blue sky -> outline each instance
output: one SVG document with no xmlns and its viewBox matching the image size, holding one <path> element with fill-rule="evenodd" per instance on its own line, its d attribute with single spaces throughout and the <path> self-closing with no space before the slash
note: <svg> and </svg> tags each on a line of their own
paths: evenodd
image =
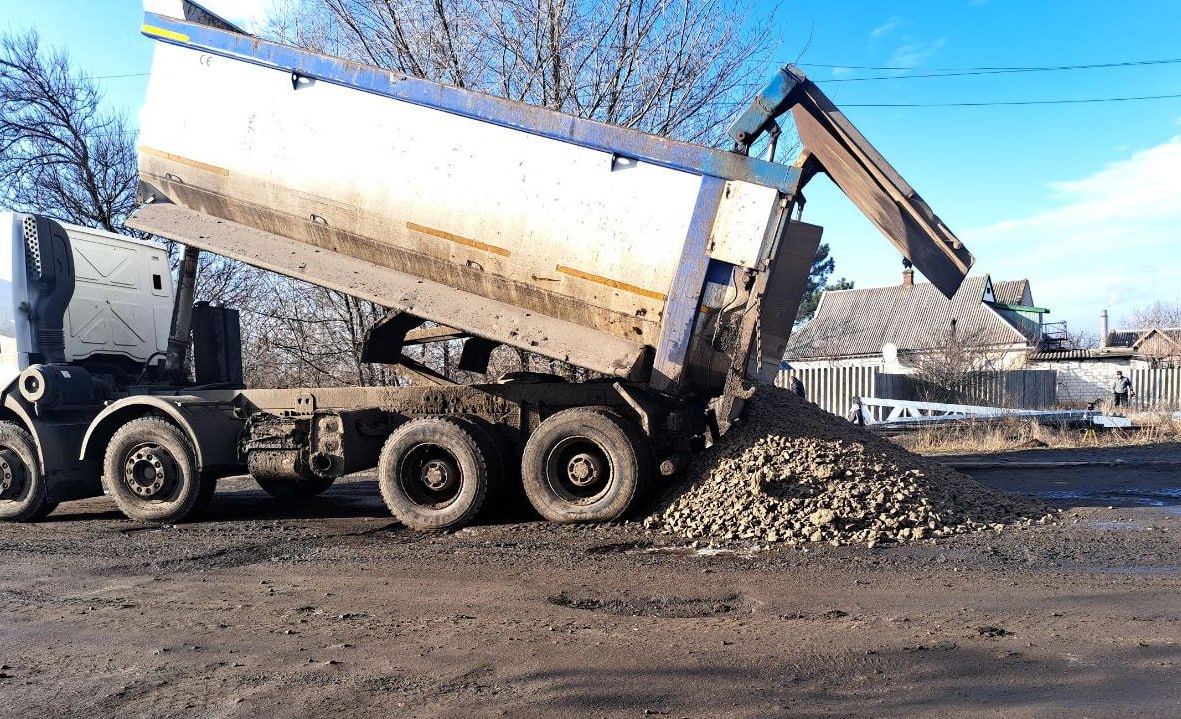
<svg viewBox="0 0 1181 719">
<path fill-rule="evenodd" d="M 1181 250 L 1181 99 L 1033 106 L 929 107 L 933 103 L 1019 101 L 1181 94 L 1181 62 L 1100 69 L 927 78 L 913 76 L 951 68 L 1062 66 L 1181 58 L 1181 2 L 1166 0 L 1116 3 L 1081 0 L 898 0 L 854 1 L 783 2 L 775 25 L 779 49 L 774 60 L 797 60 L 976 254 L 976 273 L 988 272 L 996 279 L 1030 278 L 1036 303 L 1051 308 L 1050 320 L 1067 320 L 1072 329 L 1097 330 L 1099 310 L 1109 308 L 1116 323 L 1133 308 L 1156 300 L 1181 301 L 1176 275 Z M 152 43 L 137 34 L 143 13 L 139 0 L 0 0 L 0 30 L 36 26 L 46 43 L 66 46 L 79 64 L 96 76 L 144 73 L 148 68 Z M 804 219 L 825 226 L 838 272 L 862 286 L 894 284 L 899 278 L 899 258 L 890 245 L 834 189 L 813 187 Z M 109 101 L 134 113 L 142 97 L 145 77 L 102 79 Z M 240 22 L 263 14 L 272 0 L 208 0 L 210 8 Z M 926 107 L 856 107 L 868 104 L 918 104 Z M 858 66 L 901 68 L 894 70 L 861 70 Z"/>
</svg>

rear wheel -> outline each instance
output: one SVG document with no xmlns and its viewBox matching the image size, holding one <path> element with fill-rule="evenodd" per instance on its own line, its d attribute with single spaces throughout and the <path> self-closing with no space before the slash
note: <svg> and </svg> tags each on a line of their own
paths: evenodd
<svg viewBox="0 0 1181 719">
<path fill-rule="evenodd" d="M 48 487 L 37 456 L 36 447 L 30 434 L 14 422 L 0 421 L 0 519 L 12 521 L 37 521 L 51 513 L 58 505 L 48 500 Z"/>
<path fill-rule="evenodd" d="M 191 517 L 211 499 L 215 486 L 215 480 L 203 477 L 197 467 L 195 450 L 183 432 L 173 424 L 159 418 L 142 418 L 128 423 L 115 432 L 107 448 L 104 463 L 103 486 L 124 515 L 135 521 L 174 523 Z"/>
<path fill-rule="evenodd" d="M 414 419 L 402 425 L 390 435 L 383 447 L 379 462 L 379 484 L 384 501 L 393 515 L 411 529 L 437 531 L 459 528 L 471 522 L 480 511 L 488 494 L 490 473 L 480 432 L 463 420 L 431 417 Z"/>
<path fill-rule="evenodd" d="M 524 489 L 533 507 L 546 519 L 563 523 L 612 521 L 626 513 L 643 493 L 651 471 L 651 452 L 646 439 L 630 421 L 606 409 L 575 408 L 558 412 L 542 422 L 526 443 L 522 458 L 522 478 Z"/>
</svg>

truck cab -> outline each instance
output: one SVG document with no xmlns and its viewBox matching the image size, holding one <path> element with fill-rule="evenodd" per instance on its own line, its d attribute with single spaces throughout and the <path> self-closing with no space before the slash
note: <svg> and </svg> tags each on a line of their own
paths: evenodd
<svg viewBox="0 0 1181 719">
<path fill-rule="evenodd" d="M 59 502 L 102 493 L 97 461 L 80 457 L 80 449 L 90 425 L 108 400 L 126 393 L 132 384 L 156 380 L 163 364 L 175 294 L 166 250 L 158 245 L 64 223 L 40 215 L 0 211 L 0 495 L 0 519 L 32 520 L 47 515 Z"/>
<path fill-rule="evenodd" d="M 173 309 L 174 288 L 167 250 L 158 245 L 134 240 L 108 232 L 81 227 L 30 214 L 0 211 L 0 386 L 7 386 L 32 365 L 46 362 L 52 349 L 44 346 L 44 332 L 56 333 L 56 328 L 46 328 L 47 315 L 61 311 L 62 361 L 88 370 L 92 375 L 108 375 L 113 383 L 125 385 L 163 362 Z M 65 248 L 69 256 L 57 256 Z"/>
</svg>

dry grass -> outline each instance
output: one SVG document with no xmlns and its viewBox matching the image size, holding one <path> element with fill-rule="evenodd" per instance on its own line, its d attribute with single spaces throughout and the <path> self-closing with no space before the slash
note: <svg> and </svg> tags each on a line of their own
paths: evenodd
<svg viewBox="0 0 1181 719">
<path fill-rule="evenodd" d="M 999 421 L 962 422 L 924 429 L 892 437 L 893 441 L 907 449 L 923 455 L 991 454 L 1025 449 L 1052 448 L 1113 447 L 1142 445 L 1181 441 L 1181 422 L 1173 420 L 1170 413 L 1142 413 L 1129 415 L 1134 424 L 1133 428 L 1125 430 L 1096 428 L 1092 431 L 1063 425 L 1044 425 L 1031 420 L 1012 418 Z"/>
</svg>

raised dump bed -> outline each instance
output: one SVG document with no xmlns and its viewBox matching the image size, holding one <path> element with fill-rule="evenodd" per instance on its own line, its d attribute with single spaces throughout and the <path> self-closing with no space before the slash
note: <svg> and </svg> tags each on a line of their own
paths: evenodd
<svg viewBox="0 0 1181 719">
<path fill-rule="evenodd" d="M 679 142 L 252 38 L 187 1 L 147 0 L 144 33 L 159 40 L 140 124 L 139 157 L 145 204 L 131 223 L 140 229 L 373 301 L 408 315 L 666 391 L 720 391 L 727 369 L 741 365 L 758 324 L 768 372 L 777 368 L 820 229 L 789 220 L 800 188 L 817 170 L 828 173 L 904 253 L 944 291 L 953 291 L 972 257 L 912 190 L 802 73 L 790 66 L 779 73 L 733 128 L 735 152 Z M 806 151 L 795 166 L 748 157 L 748 147 L 792 107 Z M 398 355 L 400 328 L 380 347 L 370 347 L 373 359 Z M 759 321 L 743 331 L 740 320 L 753 309 Z"/>
</svg>

